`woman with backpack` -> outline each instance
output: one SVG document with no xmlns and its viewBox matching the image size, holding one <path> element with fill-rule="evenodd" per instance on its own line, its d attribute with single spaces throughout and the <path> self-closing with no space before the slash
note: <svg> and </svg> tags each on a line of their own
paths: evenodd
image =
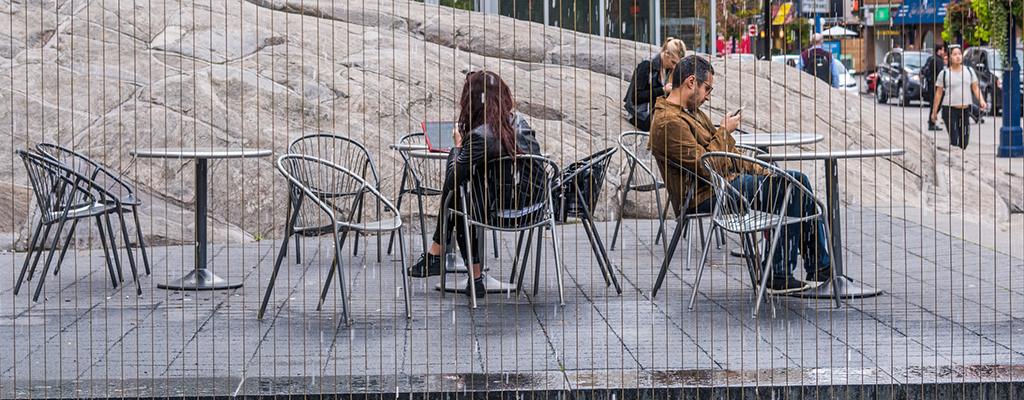
<svg viewBox="0 0 1024 400">
<path fill-rule="evenodd" d="M 664 43 L 659 53 L 650 59 L 642 61 L 635 69 L 626 95 L 623 100 L 625 109 L 630 116 L 630 123 L 643 131 L 649 131 L 653 112 L 653 107 L 657 98 L 661 97 L 671 91 L 671 84 L 668 79 L 677 63 L 685 56 L 686 46 L 682 40 L 670 37 Z"/>
<path fill-rule="evenodd" d="M 949 63 L 938 76 L 935 83 L 934 100 L 929 121 L 935 123 L 941 105 L 942 117 L 949 133 L 951 146 L 967 149 L 969 141 L 970 126 L 969 121 L 973 99 L 977 99 L 982 110 L 986 110 L 988 105 L 981 94 L 977 76 L 971 68 L 963 65 L 963 52 L 959 45 L 950 45 L 947 52 Z"/>
</svg>

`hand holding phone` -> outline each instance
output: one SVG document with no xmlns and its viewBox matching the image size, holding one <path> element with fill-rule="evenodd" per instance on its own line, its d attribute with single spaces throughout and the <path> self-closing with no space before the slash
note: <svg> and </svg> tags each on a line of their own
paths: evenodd
<svg viewBox="0 0 1024 400">
<path fill-rule="evenodd" d="M 741 106 L 740 108 L 735 111 L 731 114 L 730 113 L 730 117 L 734 117 L 739 115 L 745 110 L 745 106 Z"/>
</svg>

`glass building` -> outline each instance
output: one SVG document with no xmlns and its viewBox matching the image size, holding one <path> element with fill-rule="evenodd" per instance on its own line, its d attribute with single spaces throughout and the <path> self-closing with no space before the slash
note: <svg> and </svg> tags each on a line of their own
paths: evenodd
<svg viewBox="0 0 1024 400">
<path fill-rule="evenodd" d="M 683 39 L 691 49 L 704 52 L 709 52 L 708 28 L 706 15 L 698 15 L 697 0 L 688 1 L 672 0 L 475 0 L 474 8 L 479 11 L 498 14 L 586 33 L 659 45 L 663 38 L 674 37 Z M 702 10 L 701 14 L 707 14 L 710 10 Z M 437 4 L 438 0 L 426 1 Z"/>
</svg>

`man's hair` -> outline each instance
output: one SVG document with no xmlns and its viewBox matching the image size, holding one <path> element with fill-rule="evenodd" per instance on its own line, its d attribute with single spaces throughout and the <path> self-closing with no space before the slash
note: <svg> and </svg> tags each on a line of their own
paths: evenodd
<svg viewBox="0 0 1024 400">
<path fill-rule="evenodd" d="M 824 36 L 820 33 L 816 33 L 811 36 L 811 38 L 813 45 L 819 45 L 823 44 L 824 40 Z"/>
<path fill-rule="evenodd" d="M 696 55 L 690 55 L 683 58 L 674 68 L 672 74 L 672 82 L 673 88 L 681 87 L 682 83 L 691 76 L 695 76 L 699 82 L 706 82 L 710 76 L 715 74 L 714 68 L 708 60 L 703 57 Z"/>
<path fill-rule="evenodd" d="M 934 47 L 934 50 L 936 53 L 940 51 L 941 50 L 945 50 L 945 45 L 941 43 L 936 43 Z"/>
</svg>

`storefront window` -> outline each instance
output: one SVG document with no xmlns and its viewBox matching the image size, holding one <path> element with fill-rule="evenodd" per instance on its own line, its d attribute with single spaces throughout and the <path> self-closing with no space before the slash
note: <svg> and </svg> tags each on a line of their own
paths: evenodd
<svg viewBox="0 0 1024 400">
<path fill-rule="evenodd" d="M 572 30 L 583 33 L 592 34 L 600 34 L 600 0 L 551 0 L 550 25 Z"/>
<path fill-rule="evenodd" d="M 707 20 L 703 15 L 698 16 L 697 2 L 687 1 L 662 1 L 661 6 L 661 36 L 662 40 L 672 37 L 682 39 L 689 49 L 710 54 L 709 43 L 706 37 L 708 33 Z M 709 15 L 709 9 L 706 4 L 702 7 L 707 9 L 704 13 Z"/>
<path fill-rule="evenodd" d="M 651 2 L 647 0 L 608 0 L 606 32 L 608 37 L 651 43 Z"/>
<path fill-rule="evenodd" d="M 506 0 L 500 2 L 500 14 L 522 20 L 526 20 L 538 23 L 543 23 L 544 19 L 544 0 Z"/>
</svg>

